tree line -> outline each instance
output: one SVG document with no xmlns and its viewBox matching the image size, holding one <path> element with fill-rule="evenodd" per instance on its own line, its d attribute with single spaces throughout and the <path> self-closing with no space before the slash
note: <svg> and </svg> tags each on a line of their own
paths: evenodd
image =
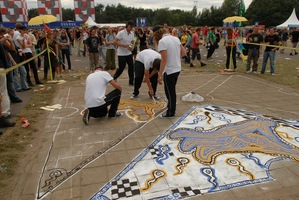
<svg viewBox="0 0 299 200">
<path fill-rule="evenodd" d="M 132 7 L 127 7 L 121 4 L 113 5 L 109 5 L 97 4 L 95 7 L 95 21 L 99 23 L 123 23 L 129 20 L 135 21 L 136 18 L 141 17 L 147 17 L 150 26 L 153 26 L 157 24 L 162 24 L 166 23 L 171 26 L 178 26 L 182 25 L 193 26 L 222 26 L 223 24 L 222 20 L 229 16 L 239 15 L 242 2 L 242 0 L 224 0 L 223 4 L 219 7 L 215 6 L 211 6 L 210 8 L 204 8 L 200 13 L 195 5 L 191 11 L 178 10 L 180 9 L 172 10 L 168 8 L 154 9 L 156 10 Z M 290 15 L 294 7 L 299 14 L 299 0 L 254 0 L 252 2 L 245 12 L 245 16 L 249 21 L 243 25 L 251 25 L 256 22 L 268 26 L 276 26 L 284 22 Z M 62 8 L 62 16 L 64 21 L 70 20 L 74 21 L 75 17 L 74 10 L 69 8 Z M 28 11 L 29 19 L 39 15 L 37 9 L 29 9 Z"/>
</svg>

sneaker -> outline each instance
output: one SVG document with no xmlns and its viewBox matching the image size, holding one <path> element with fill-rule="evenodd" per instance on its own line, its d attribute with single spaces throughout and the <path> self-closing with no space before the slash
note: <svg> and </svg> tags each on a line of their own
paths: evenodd
<svg viewBox="0 0 299 200">
<path fill-rule="evenodd" d="M 272 73 L 270 74 L 274 76 L 275 74 L 276 73 Z"/>
<path fill-rule="evenodd" d="M 207 65 L 206 63 L 201 63 L 201 67 L 203 67 Z"/>
<path fill-rule="evenodd" d="M 116 112 L 115 116 L 108 116 L 108 118 L 114 118 L 122 116 L 122 113 L 118 112 Z"/>
<path fill-rule="evenodd" d="M 11 100 L 11 103 L 20 103 L 24 102 L 20 99 L 15 99 L 17 100 Z"/>
<path fill-rule="evenodd" d="M 299 53 L 295 52 L 295 56 L 296 55 Z"/>
<path fill-rule="evenodd" d="M 89 113 L 89 109 L 85 109 L 83 117 L 83 121 L 87 126 L 89 123 L 89 118 L 90 120 Z"/>
<path fill-rule="evenodd" d="M 133 95 L 129 98 L 131 99 L 135 99 L 138 98 L 138 95 Z"/>
<path fill-rule="evenodd" d="M 254 74 L 257 74 L 257 71 L 253 71 Z"/>
<path fill-rule="evenodd" d="M 251 71 L 246 71 L 246 73 L 251 73 Z"/>
<path fill-rule="evenodd" d="M 160 100 L 160 97 L 158 96 L 154 96 L 155 101 L 156 100 Z"/>
<path fill-rule="evenodd" d="M 172 118 L 176 116 L 174 115 L 168 115 L 167 113 L 163 113 L 165 114 L 160 115 L 160 118 Z"/>
<path fill-rule="evenodd" d="M 192 63 L 190 63 L 190 67 L 194 67 L 196 66 Z"/>
<path fill-rule="evenodd" d="M 293 56 L 292 52 L 291 54 L 290 52 L 290 56 Z"/>
<path fill-rule="evenodd" d="M 0 118 L 0 128 L 12 127 L 15 126 L 16 123 L 14 122 L 12 122 L 7 119 L 3 116 Z"/>
</svg>

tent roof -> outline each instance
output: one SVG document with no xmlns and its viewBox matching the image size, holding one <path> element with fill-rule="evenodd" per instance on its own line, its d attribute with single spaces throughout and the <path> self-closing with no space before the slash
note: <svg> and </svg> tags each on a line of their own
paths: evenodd
<svg viewBox="0 0 299 200">
<path fill-rule="evenodd" d="M 106 28 L 110 27 L 112 28 L 119 27 L 123 27 L 127 24 L 121 23 L 106 23 L 108 24 L 97 23 L 89 16 L 86 22 L 84 23 L 87 24 L 88 28 L 95 26 L 101 28 Z"/>
<path fill-rule="evenodd" d="M 94 26 L 101 27 L 101 25 L 97 23 L 89 16 L 86 22 L 84 23 L 87 24 L 88 27 L 93 27 Z"/>
<path fill-rule="evenodd" d="M 287 27 L 292 27 L 299 26 L 299 21 L 296 15 L 295 8 L 294 8 L 292 13 L 290 17 L 283 23 L 277 26 L 278 28 Z"/>
</svg>

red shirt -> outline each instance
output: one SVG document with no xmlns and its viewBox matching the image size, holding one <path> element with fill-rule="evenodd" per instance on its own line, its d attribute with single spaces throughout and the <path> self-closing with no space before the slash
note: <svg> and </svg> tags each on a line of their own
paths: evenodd
<svg viewBox="0 0 299 200">
<path fill-rule="evenodd" d="M 199 44 L 197 42 L 199 41 L 199 37 L 197 33 L 194 33 L 192 36 L 192 41 L 191 48 L 199 48 Z"/>
</svg>

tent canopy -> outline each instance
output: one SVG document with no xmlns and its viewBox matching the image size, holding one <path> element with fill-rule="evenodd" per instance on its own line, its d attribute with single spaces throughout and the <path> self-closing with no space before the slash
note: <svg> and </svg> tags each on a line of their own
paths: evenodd
<svg viewBox="0 0 299 200">
<path fill-rule="evenodd" d="M 89 16 L 86 22 L 84 23 L 86 24 L 88 28 L 95 26 L 97 27 L 101 27 L 100 24 L 98 24 Z"/>
<path fill-rule="evenodd" d="M 299 27 L 299 21 L 296 15 L 295 8 L 294 8 L 292 13 L 290 17 L 283 23 L 278 26 L 277 27 L 277 28 L 292 27 Z"/>
<path fill-rule="evenodd" d="M 106 23 L 108 24 L 97 23 L 90 17 L 88 17 L 88 20 L 84 23 L 86 24 L 88 28 L 95 26 L 101 28 L 107 28 L 111 27 L 112 28 L 119 27 L 123 27 L 127 24 L 123 23 Z"/>
</svg>

